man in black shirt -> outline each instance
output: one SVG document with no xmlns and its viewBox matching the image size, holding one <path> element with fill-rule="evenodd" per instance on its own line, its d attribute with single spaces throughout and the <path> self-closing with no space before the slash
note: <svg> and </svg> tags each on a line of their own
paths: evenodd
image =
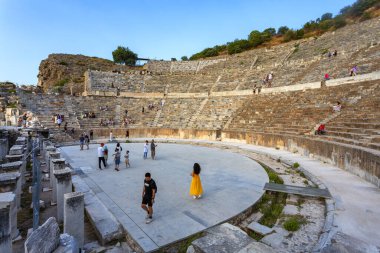
<svg viewBox="0 0 380 253">
<path fill-rule="evenodd" d="M 152 219 L 153 211 L 153 205 L 155 197 L 157 191 L 157 187 L 155 181 L 151 178 L 151 174 L 146 172 L 145 176 L 144 185 L 142 195 L 142 203 L 141 207 L 147 212 L 146 221 L 147 224 L 151 222 L 152 222 L 153 218 Z"/>
</svg>

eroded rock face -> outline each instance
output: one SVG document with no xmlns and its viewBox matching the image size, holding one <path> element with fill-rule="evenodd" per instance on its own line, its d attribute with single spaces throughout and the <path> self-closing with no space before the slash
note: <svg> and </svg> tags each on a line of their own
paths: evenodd
<svg viewBox="0 0 380 253">
<path fill-rule="evenodd" d="M 60 240 L 60 233 L 58 224 L 54 217 L 50 217 L 47 221 L 34 231 L 30 235 L 25 242 L 25 253 L 50 253 L 54 251 L 59 246 Z"/>
<path fill-rule="evenodd" d="M 42 88 L 44 92 L 55 89 L 52 88 L 62 86 L 62 91 L 68 94 L 72 93 L 81 94 L 84 90 L 84 72 L 89 69 L 93 70 L 110 71 L 121 71 L 129 69 L 130 67 L 122 65 L 117 65 L 113 62 L 109 60 L 95 57 L 90 57 L 82 55 L 58 54 L 50 54 L 47 59 L 41 61 L 39 68 L 38 81 L 38 86 Z"/>
<path fill-rule="evenodd" d="M 332 238 L 331 241 L 331 245 L 329 245 L 322 250 L 322 253 L 377 253 L 379 252 L 378 248 L 374 245 L 371 245 L 356 238 L 354 238 L 348 235 L 341 232 L 337 232 Z"/>
</svg>

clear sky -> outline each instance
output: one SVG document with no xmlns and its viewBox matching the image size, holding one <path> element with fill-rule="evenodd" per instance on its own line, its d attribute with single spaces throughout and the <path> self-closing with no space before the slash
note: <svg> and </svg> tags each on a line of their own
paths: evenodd
<svg viewBox="0 0 380 253">
<path fill-rule="evenodd" d="M 282 25 L 286 25 L 291 28 L 300 28 L 305 22 L 320 17 L 323 13 L 330 12 L 335 15 L 345 6 L 352 4 L 355 0 L 167 0 L 10 0 L 0 0 L 0 81 L 11 81 L 20 84 L 37 84 L 38 64 L 51 53 L 59 53 L 80 54 L 105 58 L 112 60 L 112 51 L 119 45 L 129 47 L 141 57 L 156 59 L 169 59 L 173 57 L 189 56 L 205 48 L 239 39 L 245 38 L 253 30 L 262 30 L 269 27 L 277 28 Z"/>
</svg>

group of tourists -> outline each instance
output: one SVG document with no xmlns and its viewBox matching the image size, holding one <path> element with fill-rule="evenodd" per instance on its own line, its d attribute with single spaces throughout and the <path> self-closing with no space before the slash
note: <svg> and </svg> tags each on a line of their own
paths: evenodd
<svg viewBox="0 0 380 253">
<path fill-rule="evenodd" d="M 103 120 L 102 118 L 100 121 L 100 126 L 114 126 L 115 124 L 114 120 L 111 118 L 109 119 Z"/>
<path fill-rule="evenodd" d="M 317 130 L 315 130 L 315 135 L 324 135 L 326 134 L 325 123 L 324 125 L 323 123 L 318 126 Z M 341 111 L 342 107 L 341 103 L 338 100 L 335 105 L 332 106 L 332 109 L 333 113 L 337 113 Z"/>
<path fill-rule="evenodd" d="M 146 172 L 143 184 L 141 208 L 146 212 L 145 222 L 148 224 L 153 221 L 153 205 L 155 201 L 155 197 L 157 192 L 157 185 L 155 181 L 152 177 L 150 172 Z M 201 198 L 203 193 L 203 189 L 200 177 L 201 167 L 198 163 L 194 163 L 192 171 L 190 175 L 192 178 L 190 185 L 189 194 L 195 199 Z M 107 145 L 103 143 L 97 148 L 99 169 L 103 170 L 101 166 L 103 164 L 105 169 L 108 165 L 108 159 L 109 151 Z M 119 142 L 116 145 L 113 156 L 114 158 L 115 170 L 120 172 L 120 166 L 122 153 L 123 149 Z M 150 144 L 147 139 L 144 144 L 144 150 L 143 159 L 147 159 L 149 148 L 150 148 L 152 160 L 156 159 L 155 158 L 156 145 L 153 139 Z M 130 163 L 129 150 L 126 150 L 124 155 L 125 163 L 126 167 L 130 167 Z M 83 145 L 82 142 L 82 134 L 81 139 L 81 151 L 85 141 L 85 135 L 83 138 Z"/>
</svg>

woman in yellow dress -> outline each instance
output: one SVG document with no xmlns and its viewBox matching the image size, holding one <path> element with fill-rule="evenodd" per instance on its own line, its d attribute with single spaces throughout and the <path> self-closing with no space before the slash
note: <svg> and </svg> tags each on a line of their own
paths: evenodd
<svg viewBox="0 0 380 253">
<path fill-rule="evenodd" d="M 195 199 L 201 198 L 201 196 L 203 192 L 202 186 L 200 178 L 200 174 L 201 168 L 199 164 L 198 163 L 194 163 L 193 170 L 192 174 L 191 172 L 192 179 L 190 187 L 190 195 Z"/>
</svg>

